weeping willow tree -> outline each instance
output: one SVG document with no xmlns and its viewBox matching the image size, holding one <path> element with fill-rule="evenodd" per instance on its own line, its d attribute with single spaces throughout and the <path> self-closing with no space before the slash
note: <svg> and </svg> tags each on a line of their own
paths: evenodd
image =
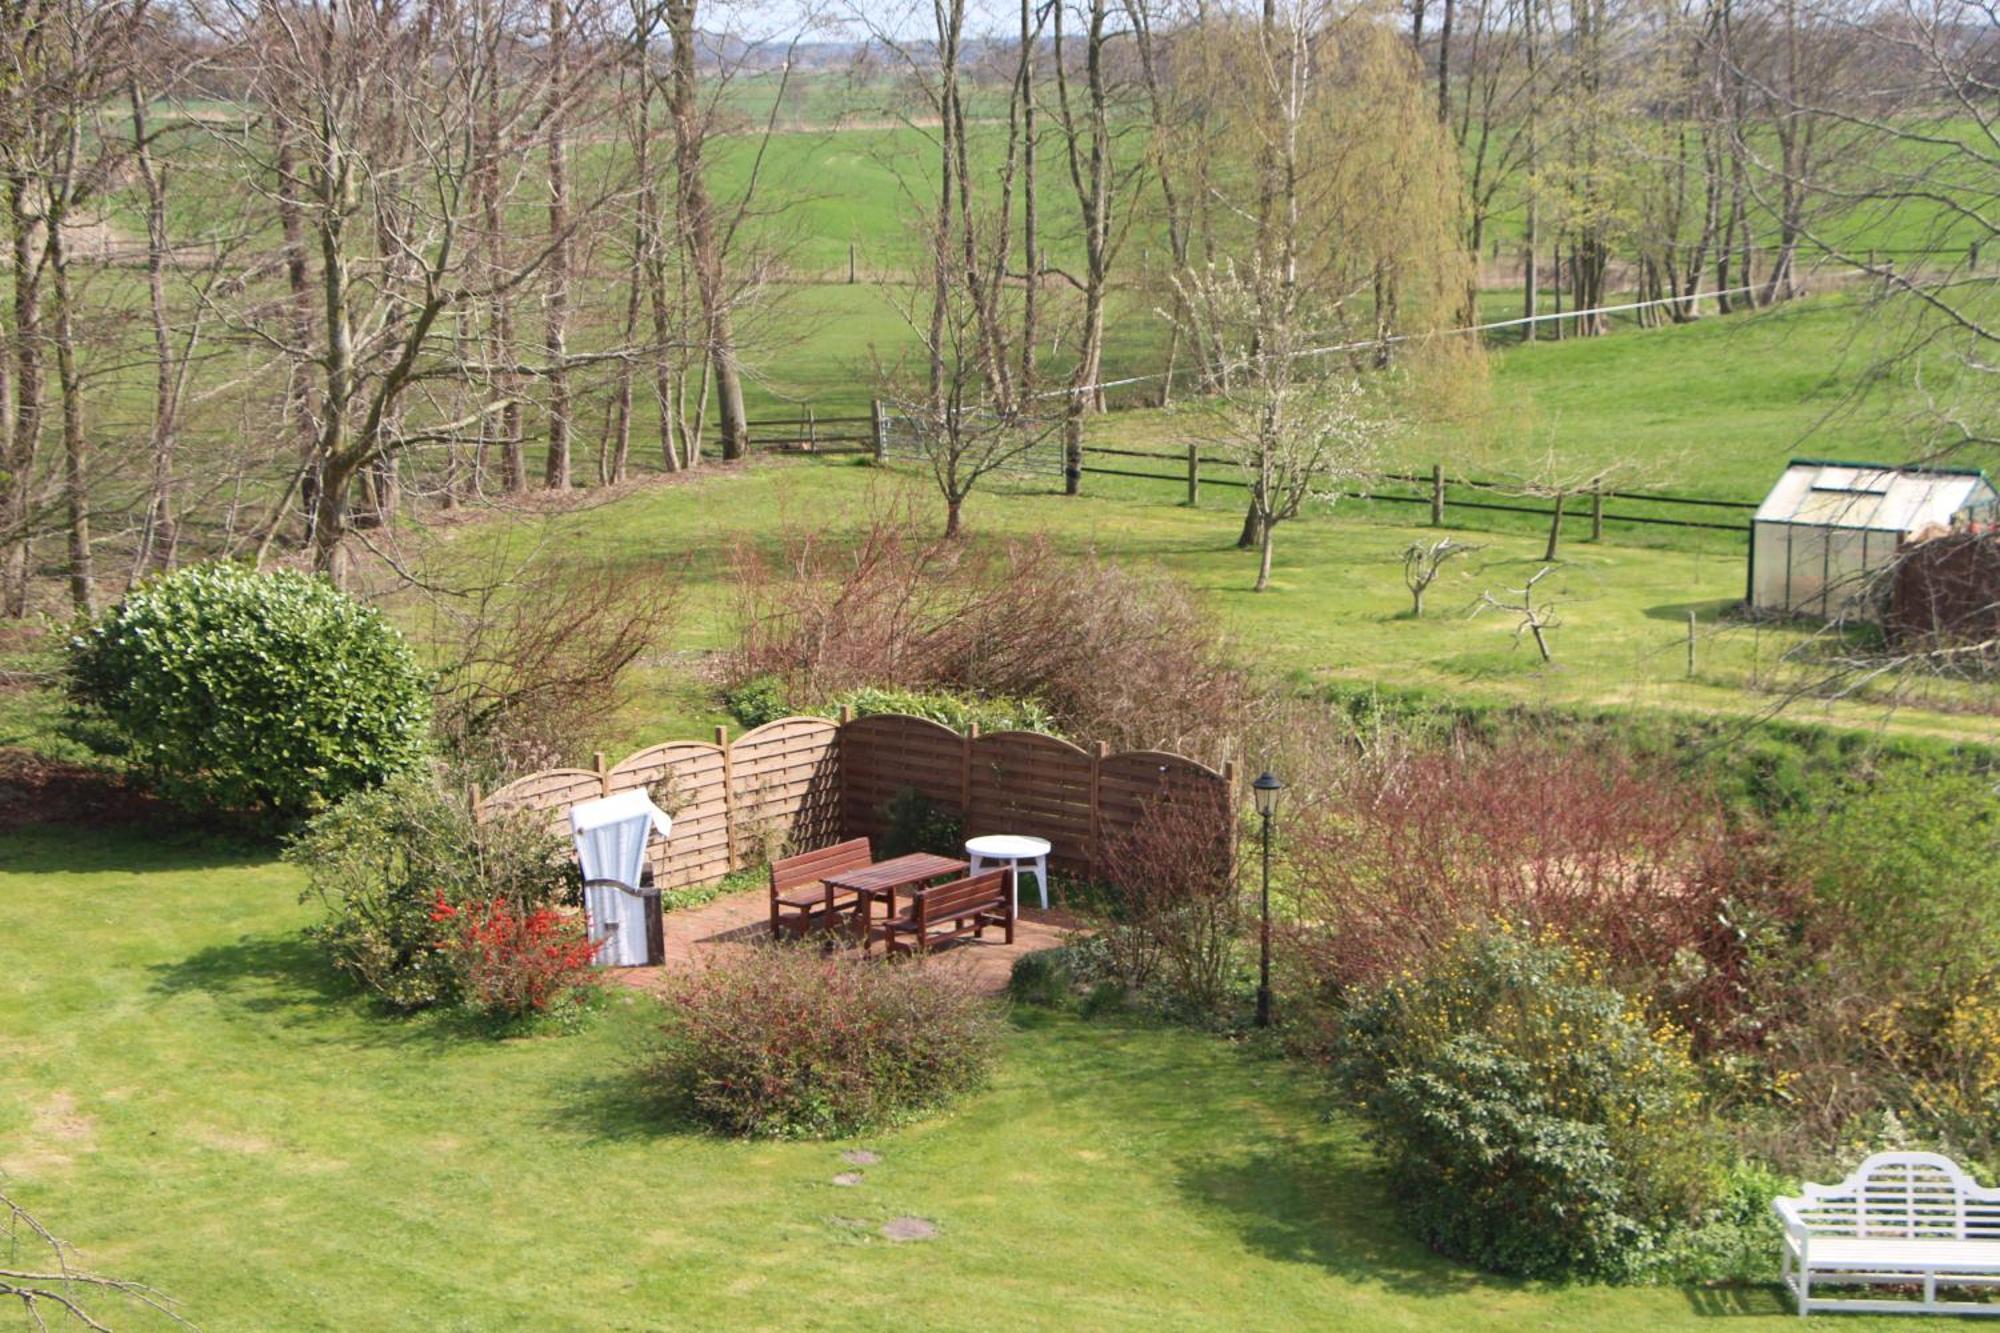
<svg viewBox="0 0 2000 1333">
<path fill-rule="evenodd" d="M 1474 266 L 1463 245 L 1464 196 L 1456 150 L 1387 7 L 1308 0 L 1265 0 L 1260 11 L 1215 11 L 1180 40 L 1200 44 L 1175 66 L 1184 78 L 1208 83 L 1182 92 L 1211 108 L 1200 128 L 1214 140 L 1202 160 L 1243 165 L 1203 181 L 1218 205 L 1195 217 L 1200 234 L 1175 280 L 1174 316 L 1207 370 L 1209 396 L 1194 408 L 1207 416 L 1206 438 L 1236 457 L 1248 477 L 1250 496 L 1240 546 L 1260 550 L 1258 589 L 1268 586 L 1274 528 L 1313 499 L 1330 501 L 1340 482 L 1368 474 L 1388 416 L 1450 403 L 1484 383 L 1475 339 L 1434 336 L 1461 320 Z"/>
</svg>

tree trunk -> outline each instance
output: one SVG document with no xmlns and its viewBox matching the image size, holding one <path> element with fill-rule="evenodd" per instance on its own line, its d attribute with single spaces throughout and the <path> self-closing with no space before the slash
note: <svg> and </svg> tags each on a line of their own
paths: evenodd
<svg viewBox="0 0 2000 1333">
<path fill-rule="evenodd" d="M 566 355 L 572 264 L 568 194 L 566 130 L 568 86 L 567 50 L 568 44 L 567 0 L 549 0 L 547 12 L 550 71 L 547 93 L 545 133 L 548 199 L 549 271 L 544 335 L 549 377 L 548 438 L 543 482 L 548 490 L 567 490 L 571 485 L 571 387 Z"/>
<path fill-rule="evenodd" d="M 12 236 L 12 279 L 14 302 L 15 374 L 11 450 L 5 466 L 5 512 L 0 518 L 6 527 L 5 612 L 10 618 L 24 616 L 27 610 L 34 470 L 38 458 L 44 401 L 44 356 L 41 323 L 41 258 L 33 239 L 39 223 L 30 200 L 31 182 L 18 173 L 9 179 L 9 201 Z"/>
<path fill-rule="evenodd" d="M 54 337 L 58 369 L 64 466 L 64 494 L 69 526 L 67 547 L 70 594 L 73 609 L 84 618 L 96 614 L 89 485 L 89 447 L 83 424 L 82 379 L 76 348 L 75 299 L 71 282 L 63 212 L 59 209 L 51 214 L 46 227 L 46 243 L 55 301 Z"/>
<path fill-rule="evenodd" d="M 178 377 L 164 278 L 169 243 L 164 184 L 152 161 L 146 99 L 136 78 L 128 86 L 133 125 L 134 162 L 146 193 L 148 295 L 155 368 L 153 419 L 149 444 L 151 465 L 146 512 L 131 575 L 134 582 L 150 568 L 170 568 L 175 561 L 176 536 L 173 503 L 174 477 L 173 463 L 177 432 Z"/>
<path fill-rule="evenodd" d="M 672 47 L 670 105 L 675 125 L 675 160 L 682 232 L 700 298 L 717 400 L 723 459 L 743 458 L 748 446 L 744 397 L 726 286 L 725 263 L 704 175 L 703 151 L 706 132 L 700 98 L 697 52 L 696 0 L 667 0 L 666 13 Z"/>
<path fill-rule="evenodd" d="M 1262 527 L 1260 543 L 1259 568 L 1253 591 L 1261 593 L 1269 589 L 1273 558 L 1275 524 L 1265 523 Z"/>
</svg>

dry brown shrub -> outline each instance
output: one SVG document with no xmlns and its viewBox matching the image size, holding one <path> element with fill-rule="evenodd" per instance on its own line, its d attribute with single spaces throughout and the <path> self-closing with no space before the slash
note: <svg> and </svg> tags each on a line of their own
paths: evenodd
<svg viewBox="0 0 2000 1333">
<path fill-rule="evenodd" d="M 1127 985 L 1142 986 L 1156 974 L 1179 1000 L 1198 1013 L 1215 1016 L 1224 1010 L 1233 980 L 1245 917 L 1230 832 L 1231 810 L 1224 793 L 1206 785 L 1166 793 L 1150 803 L 1132 826 L 1108 834 L 1103 865 L 1114 890 L 1114 905 L 1103 925 L 1113 959 Z"/>
<path fill-rule="evenodd" d="M 791 528 L 772 552 L 743 544 L 735 559 L 739 633 L 725 673 L 734 682 L 768 674 L 784 681 L 795 704 L 807 707 L 840 691 L 869 685 L 1036 699 L 1068 734 L 1122 748 L 1160 748 L 1219 760 L 1242 733 L 1247 711 L 1245 677 L 1227 660 L 1219 628 L 1187 590 L 1162 573 L 1127 569 L 1096 556 L 1061 553 L 1044 538 L 1002 543 L 929 540 L 899 506 L 879 508 L 858 535 Z"/>
<path fill-rule="evenodd" d="M 600 730 L 602 717 L 622 706 L 630 693 L 632 668 L 670 632 L 677 610 L 679 580 L 660 568 L 553 562 L 539 565 L 508 581 L 452 598 L 432 597 L 429 640 L 438 646 L 441 663 L 434 688 L 436 728 L 446 755 L 472 778 L 513 774 L 578 760 L 583 739 Z"/>
</svg>

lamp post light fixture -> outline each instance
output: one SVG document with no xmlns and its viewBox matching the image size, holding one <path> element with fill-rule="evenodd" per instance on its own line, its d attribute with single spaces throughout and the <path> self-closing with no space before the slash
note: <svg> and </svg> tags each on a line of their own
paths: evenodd
<svg viewBox="0 0 2000 1333">
<path fill-rule="evenodd" d="M 1271 1023 L 1270 946 L 1270 879 L 1272 826 L 1284 784 L 1267 770 L 1251 782 L 1254 804 L 1262 822 L 1262 875 L 1260 949 L 1260 977 L 1256 1000 L 1256 1026 L 1266 1027 Z"/>
</svg>

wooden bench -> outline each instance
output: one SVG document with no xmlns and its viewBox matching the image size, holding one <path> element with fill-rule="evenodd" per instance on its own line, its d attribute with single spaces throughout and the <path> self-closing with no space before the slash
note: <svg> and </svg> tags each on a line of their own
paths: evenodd
<svg viewBox="0 0 2000 1333">
<path fill-rule="evenodd" d="M 988 926 L 1002 928 L 1006 944 L 1014 943 L 1015 917 L 1011 880 L 1012 870 L 992 871 L 928 887 L 912 894 L 906 912 L 883 923 L 882 932 L 889 952 L 925 952 L 935 942 L 971 935 L 980 939 Z"/>
<path fill-rule="evenodd" d="M 1938 1299 L 1938 1287 L 1978 1288 L 2000 1285 L 2000 1190 L 1980 1188 L 1951 1159 L 1927 1152 L 1895 1152 L 1872 1155 L 1839 1185 L 1805 1184 L 1802 1198 L 1777 1197 L 1772 1204 L 1785 1229 L 1781 1273 L 1802 1317 L 1813 1311 L 1923 1312 L 2000 1315 L 2000 1304 Z M 1815 1285 L 1908 1286 L 1921 1292 L 1917 1299 L 1815 1296 Z"/>
<path fill-rule="evenodd" d="M 846 871 L 869 866 L 873 861 L 870 839 L 857 838 L 814 851 L 773 861 L 770 868 L 770 928 L 774 939 L 782 939 L 788 931 L 798 937 L 818 922 L 831 925 L 842 910 L 855 906 L 855 893 L 824 882 L 825 878 Z"/>
</svg>

